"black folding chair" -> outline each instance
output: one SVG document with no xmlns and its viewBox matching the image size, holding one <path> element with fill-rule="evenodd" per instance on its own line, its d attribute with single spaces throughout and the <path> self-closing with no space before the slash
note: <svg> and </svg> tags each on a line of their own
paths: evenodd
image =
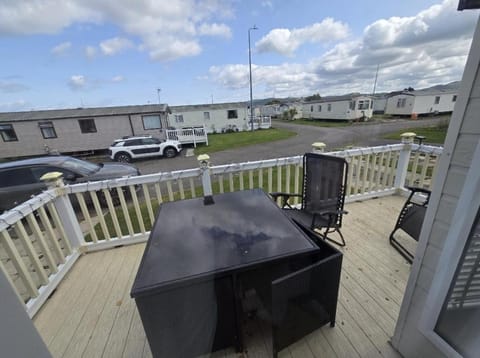
<svg viewBox="0 0 480 358">
<path fill-rule="evenodd" d="M 343 158 L 320 154 L 306 153 L 303 158 L 303 175 L 302 194 L 293 194 L 280 192 L 270 193 L 274 200 L 281 199 L 280 205 L 291 218 L 298 224 L 313 230 L 320 230 L 320 237 L 341 246 L 345 246 L 345 240 L 340 230 L 342 223 L 343 214 L 348 213 L 343 209 L 345 196 L 348 166 L 347 161 Z M 289 202 L 290 197 L 301 197 L 302 200 L 300 209 L 293 208 Z M 338 242 L 328 237 L 327 235 L 336 231 L 337 231 L 342 241 Z"/>
<path fill-rule="evenodd" d="M 418 241 L 425 214 L 428 204 L 431 192 L 427 189 L 411 187 L 407 187 L 411 192 L 407 200 L 401 210 L 395 226 L 389 238 L 390 244 L 410 263 L 412 263 L 414 255 L 393 236 L 400 229 L 409 235 L 413 240 Z M 422 195 L 416 195 L 418 194 L 424 194 Z"/>
</svg>

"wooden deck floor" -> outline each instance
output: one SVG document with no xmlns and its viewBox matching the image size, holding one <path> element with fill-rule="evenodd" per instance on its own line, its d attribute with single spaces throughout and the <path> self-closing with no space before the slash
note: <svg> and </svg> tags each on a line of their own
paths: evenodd
<svg viewBox="0 0 480 358">
<path fill-rule="evenodd" d="M 392 196 L 383 198 L 348 204 L 346 208 L 350 213 L 345 217 L 343 233 L 348 243 L 344 251 L 339 304 L 337 311 L 337 324 L 335 328 L 323 327 L 282 351 L 279 356 L 291 357 L 400 357 L 388 343 L 393 332 L 410 269 L 410 265 L 388 244 L 388 237 L 405 198 Z M 151 355 L 142 325 L 134 303 L 129 294 L 144 248 L 142 244 L 87 254 L 82 257 L 34 319 L 34 323 L 54 357 L 147 357 Z M 243 353 L 243 357 L 259 357 L 270 356 L 270 342 L 267 329 L 259 321 L 247 319 L 244 323 L 244 333 L 247 351 Z M 215 352 L 214 356 L 225 356 L 240 357 L 232 350 Z"/>
</svg>

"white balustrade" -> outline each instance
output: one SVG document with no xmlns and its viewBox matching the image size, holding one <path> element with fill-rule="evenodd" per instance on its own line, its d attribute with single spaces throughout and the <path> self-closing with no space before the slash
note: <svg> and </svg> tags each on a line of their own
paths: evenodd
<svg viewBox="0 0 480 358">
<path fill-rule="evenodd" d="M 263 188 L 266 192 L 283 191 L 294 193 L 301 192 L 303 179 L 302 156 L 290 157 L 215 166 L 208 162 L 204 167 L 192 169 L 71 185 L 56 184 L 50 189 L 0 216 L 0 269 L 14 287 L 19 298 L 26 304 L 27 312 L 33 316 L 82 252 L 98 250 L 146 241 L 159 206 L 166 201 L 181 200 L 231 191 L 255 188 Z M 346 201 L 363 200 L 370 197 L 394 194 L 407 185 L 431 188 L 442 148 L 409 143 L 354 149 L 327 153 L 331 155 L 345 157 L 349 165 L 346 195 Z M 293 204 L 299 204 L 299 198 L 295 198 Z"/>
</svg>

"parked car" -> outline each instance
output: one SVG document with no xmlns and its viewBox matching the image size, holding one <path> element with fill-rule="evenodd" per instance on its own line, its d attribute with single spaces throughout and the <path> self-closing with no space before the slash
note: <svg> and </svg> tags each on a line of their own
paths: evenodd
<svg viewBox="0 0 480 358">
<path fill-rule="evenodd" d="M 175 157 L 182 150 L 182 146 L 180 142 L 176 140 L 165 140 L 163 141 L 157 138 L 150 136 L 137 136 L 133 137 L 128 137 L 121 139 L 117 139 L 109 148 L 109 155 L 112 160 L 123 162 L 131 162 L 133 159 L 157 156 L 163 156 L 169 158 Z"/>
<path fill-rule="evenodd" d="M 69 184 L 110 179 L 140 175 L 139 170 L 133 166 L 127 164 L 107 163 L 103 163 L 97 164 L 71 157 L 65 156 L 47 156 L 36 158 L 0 163 L 0 213 L 18 205 L 46 189 L 46 184 L 39 179 L 46 173 L 55 171 L 63 173 L 64 181 Z"/>
</svg>

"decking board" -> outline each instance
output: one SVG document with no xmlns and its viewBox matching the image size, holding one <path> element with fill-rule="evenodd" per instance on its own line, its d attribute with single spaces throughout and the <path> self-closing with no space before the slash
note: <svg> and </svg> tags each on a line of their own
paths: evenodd
<svg viewBox="0 0 480 358">
<path fill-rule="evenodd" d="M 410 267 L 405 261 L 388 243 L 388 237 L 405 198 L 392 196 L 345 205 L 349 213 L 345 218 L 343 232 L 347 242 L 344 254 L 336 324 L 334 328 L 327 326 L 315 331 L 280 352 L 278 357 L 400 357 L 389 343 L 398 314 Z M 82 256 L 34 319 L 35 324 L 54 357 L 152 357 L 136 306 L 129 294 L 145 245 L 139 244 L 115 249 L 92 253 Z M 270 329 L 266 323 L 258 319 L 246 318 L 243 324 L 246 357 L 270 357 L 271 347 Z M 210 355 L 214 357 L 239 357 L 238 353 L 231 348 Z"/>
</svg>

